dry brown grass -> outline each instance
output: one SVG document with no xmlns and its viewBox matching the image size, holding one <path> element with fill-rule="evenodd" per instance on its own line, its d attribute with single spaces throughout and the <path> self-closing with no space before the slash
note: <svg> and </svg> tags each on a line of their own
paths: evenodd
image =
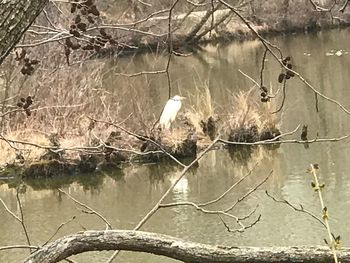
<svg viewBox="0 0 350 263">
<path fill-rule="evenodd" d="M 259 110 L 259 106 L 255 99 L 253 98 L 252 93 L 253 89 L 250 89 L 247 93 L 243 92 L 239 92 L 238 94 L 231 94 L 232 105 L 232 110 L 228 120 L 228 125 L 224 128 L 232 130 L 239 128 L 245 128 L 255 125 L 259 128 L 261 128 L 261 124 L 262 122 L 261 118 L 261 114 Z"/>
<path fill-rule="evenodd" d="M 279 128 L 280 120 L 280 114 L 272 114 L 276 109 L 276 100 L 272 99 L 266 103 L 262 103 L 258 100 L 260 95 L 257 88 L 255 87 L 246 92 L 242 91 L 236 94 L 230 94 L 233 106 L 229 114 L 228 125 L 225 126 L 225 130 L 230 129 L 230 130 L 240 128 L 248 128 L 256 124 L 259 132 L 265 128 L 270 128 L 274 127 Z M 269 93 L 272 94 L 272 87 Z"/>
<path fill-rule="evenodd" d="M 214 108 L 212 97 L 209 89 L 208 80 L 199 83 L 196 87 L 195 95 L 191 96 L 188 100 L 191 104 L 191 105 L 185 114 L 185 118 L 192 124 L 195 129 L 197 133 L 203 135 L 202 129 L 201 124 L 200 126 L 201 121 L 205 121 L 211 116 L 215 116 L 215 106 Z"/>
</svg>

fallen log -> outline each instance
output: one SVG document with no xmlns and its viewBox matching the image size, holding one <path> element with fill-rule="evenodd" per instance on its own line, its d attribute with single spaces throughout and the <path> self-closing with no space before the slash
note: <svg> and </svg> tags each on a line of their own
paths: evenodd
<svg viewBox="0 0 350 263">
<path fill-rule="evenodd" d="M 150 253 L 164 256 L 185 262 L 196 263 L 202 262 L 209 263 L 247 263 L 296 262 L 309 262 L 317 263 L 333 261 L 332 253 L 329 248 L 325 246 L 305 247 L 238 247 L 216 246 L 192 242 L 183 240 L 166 235 L 140 231 L 120 230 L 110 230 L 106 231 L 88 231 L 82 232 L 61 238 L 39 249 L 22 262 L 27 263 L 54 263 L 74 255 L 89 251 L 120 250 L 136 251 Z M 343 263 L 350 262 L 350 248 L 344 248 L 338 251 L 339 258 Z"/>
</svg>

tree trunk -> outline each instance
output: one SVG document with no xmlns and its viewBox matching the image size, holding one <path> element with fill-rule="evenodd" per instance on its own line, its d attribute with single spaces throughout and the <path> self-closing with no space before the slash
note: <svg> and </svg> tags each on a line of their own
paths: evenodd
<svg viewBox="0 0 350 263">
<path fill-rule="evenodd" d="M 24 263 L 54 263 L 73 255 L 89 251 L 120 250 L 136 251 L 156 254 L 179 260 L 184 262 L 197 263 L 201 262 L 212 263 L 228 262 L 233 263 L 248 263 L 293 262 L 311 262 L 316 263 L 333 261 L 332 254 L 328 247 L 273 247 L 269 248 L 249 247 L 233 247 L 215 246 L 185 241 L 170 236 L 159 234 L 140 231 L 118 230 L 110 230 L 106 231 L 88 231 L 64 237 L 53 242 L 45 246 L 34 253 L 24 260 Z M 350 249 L 343 249 L 338 252 L 339 258 L 343 263 L 350 262 Z"/>
<path fill-rule="evenodd" d="M 2 0 L 0 3 L 0 65 L 6 57 L 18 42 L 24 33 L 32 23 L 42 10 L 48 0 Z"/>
</svg>

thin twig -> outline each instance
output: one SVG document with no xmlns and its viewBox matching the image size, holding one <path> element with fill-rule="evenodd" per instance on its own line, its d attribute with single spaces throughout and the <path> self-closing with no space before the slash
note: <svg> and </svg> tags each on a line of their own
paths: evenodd
<svg viewBox="0 0 350 263">
<path fill-rule="evenodd" d="M 322 220 L 314 214 L 313 213 L 309 211 L 304 209 L 304 207 L 300 204 L 299 203 L 300 208 L 299 208 L 292 204 L 288 201 L 284 199 L 283 200 L 279 200 L 274 197 L 268 193 L 267 189 L 265 192 L 267 196 L 271 198 L 274 201 L 278 203 L 282 203 L 287 205 L 296 211 L 308 214 L 310 216 L 316 220 L 326 228 L 326 226 Z"/>
<path fill-rule="evenodd" d="M 18 190 L 16 193 L 16 197 L 19 208 L 20 214 L 20 220 L 21 218 L 20 222 L 21 224 L 26 237 L 28 245 L 31 246 L 31 244 L 28 233 L 24 220 L 24 216 L 22 204 L 20 200 Z M 31 248 L 30 251 L 31 252 L 32 252 Z"/>
<path fill-rule="evenodd" d="M 26 245 L 11 245 L 9 246 L 2 246 L 0 247 L 0 251 L 4 250 L 19 249 L 31 249 L 36 250 L 41 248 L 40 246 Z"/>
<path fill-rule="evenodd" d="M 258 165 L 258 161 L 253 167 L 253 168 L 249 170 L 247 174 L 246 174 L 242 177 L 236 182 L 230 186 L 227 190 L 218 197 L 212 200 L 202 203 L 198 204 L 198 206 L 203 207 L 201 206 L 206 206 L 217 202 L 223 198 L 235 187 L 239 184 L 253 172 L 257 166 Z"/>
<path fill-rule="evenodd" d="M 294 139 L 288 140 L 268 141 L 259 141 L 250 143 L 242 142 L 234 142 L 221 139 L 219 141 L 225 144 L 230 145 L 245 145 L 249 146 L 256 145 L 264 145 L 283 144 L 294 144 L 292 143 L 299 144 L 309 144 L 313 143 L 330 142 L 336 142 L 344 140 L 350 137 L 350 134 L 344 136 L 333 138 L 317 138 L 310 140 L 298 140 Z"/>
<path fill-rule="evenodd" d="M 111 225 L 106 218 L 95 210 L 93 209 L 89 206 L 79 201 L 63 190 L 59 188 L 58 187 L 58 191 L 59 191 L 64 194 L 72 200 L 77 204 L 87 209 L 93 214 L 99 217 L 106 225 L 106 229 L 112 229 L 112 227 Z"/>
<path fill-rule="evenodd" d="M 233 233 L 238 232 L 242 232 L 246 230 L 247 229 L 251 228 L 259 222 L 261 218 L 261 215 L 259 215 L 257 219 L 252 223 L 249 225 L 247 227 L 246 225 L 244 229 L 231 229 L 222 218 L 220 215 L 219 217 L 224 226 L 226 227 L 227 231 Z"/>
<path fill-rule="evenodd" d="M 65 222 L 61 223 L 59 227 L 56 230 L 51 236 L 42 246 L 44 246 L 48 244 L 52 239 L 59 231 L 63 226 L 69 223 L 75 219 L 76 217 L 77 216 L 73 216 L 72 218 Z"/>
<path fill-rule="evenodd" d="M 249 190 L 249 191 L 239 198 L 238 198 L 236 202 L 226 209 L 225 208 L 224 212 L 228 212 L 232 210 L 237 204 L 241 202 L 250 195 L 254 192 L 262 185 L 267 181 L 273 172 L 273 170 L 271 170 L 267 177 L 266 177 L 256 185 L 256 186 Z"/>
</svg>

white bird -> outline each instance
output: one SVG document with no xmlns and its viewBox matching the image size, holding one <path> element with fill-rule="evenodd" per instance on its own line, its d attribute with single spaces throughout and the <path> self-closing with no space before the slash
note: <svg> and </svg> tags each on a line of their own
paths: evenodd
<svg viewBox="0 0 350 263">
<path fill-rule="evenodd" d="M 182 105 L 181 101 L 185 98 L 178 95 L 175 95 L 175 96 L 169 99 L 165 105 L 165 106 L 160 117 L 159 124 L 162 129 L 170 129 L 171 123 L 174 122 L 175 119 L 179 110 L 180 110 Z"/>
</svg>

